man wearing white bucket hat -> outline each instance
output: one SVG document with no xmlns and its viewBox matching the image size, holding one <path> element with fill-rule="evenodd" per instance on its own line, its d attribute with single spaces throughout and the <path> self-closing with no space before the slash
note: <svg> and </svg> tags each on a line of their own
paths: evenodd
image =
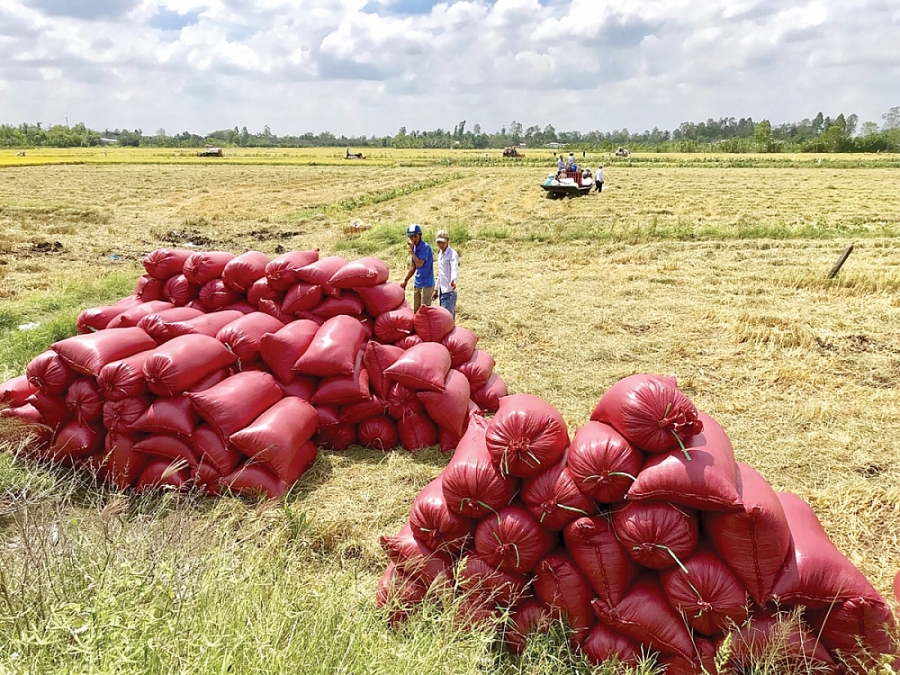
<svg viewBox="0 0 900 675">
<path fill-rule="evenodd" d="M 433 298 L 439 298 L 439 304 L 450 312 L 455 320 L 455 313 L 457 298 L 457 288 L 459 264 L 459 257 L 457 253 L 449 244 L 450 239 L 449 234 L 446 230 L 438 230 L 435 240 L 440 251 L 438 257 L 438 278 Z"/>
</svg>

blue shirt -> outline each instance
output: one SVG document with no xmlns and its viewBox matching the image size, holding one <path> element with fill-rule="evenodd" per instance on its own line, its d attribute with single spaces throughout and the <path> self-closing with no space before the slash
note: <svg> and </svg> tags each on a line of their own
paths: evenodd
<svg viewBox="0 0 900 675">
<path fill-rule="evenodd" d="M 433 264 L 433 253 L 430 245 L 420 240 L 414 250 L 415 256 L 420 259 L 425 261 L 421 267 L 416 268 L 414 279 L 414 288 L 427 288 L 435 286 Z"/>
</svg>

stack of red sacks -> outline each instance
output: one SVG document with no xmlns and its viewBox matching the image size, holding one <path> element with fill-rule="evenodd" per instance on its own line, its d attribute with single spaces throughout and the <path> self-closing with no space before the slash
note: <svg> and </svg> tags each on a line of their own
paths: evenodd
<svg viewBox="0 0 900 675">
<path fill-rule="evenodd" d="M 284 493 L 315 460 L 317 446 L 340 450 L 355 444 L 387 450 L 400 445 L 411 451 L 439 443 L 445 452 L 454 449 L 471 415 L 495 409 L 507 390 L 490 355 L 476 348 L 477 337 L 439 307 L 424 307 L 414 315 L 399 284 L 388 282 L 388 267 L 376 258 L 319 257 L 318 250 L 290 252 L 273 260 L 254 250 L 241 255 L 161 249 L 148 254 L 135 293 L 112 306 L 84 310 L 77 319 L 78 336 L 59 341 L 29 363 L 25 374 L 0 385 L 1 415 L 30 424 L 39 436 L 33 454 L 65 464 L 90 467 L 121 488 L 195 484 L 216 495 L 224 486 L 236 492 L 261 491 L 275 497 Z"/>
<path fill-rule="evenodd" d="M 613 656 L 630 665 L 644 652 L 656 652 L 667 673 L 717 672 L 714 657 L 726 634 L 732 633 L 731 666 L 746 666 L 780 640 L 786 645 L 785 664 L 811 664 L 827 672 L 842 668 L 861 671 L 895 649 L 888 634 L 895 622 L 887 603 L 851 562 L 832 544 L 809 505 L 791 493 L 777 493 L 751 466 L 735 461 L 731 441 L 716 421 L 701 412 L 678 390 L 674 378 L 635 374 L 620 381 L 604 394 L 587 423 L 570 440 L 563 417 L 549 403 L 525 393 L 504 397 L 491 421 L 474 416 L 449 465 L 415 498 L 407 525 L 395 536 L 381 538 L 390 563 L 378 586 L 377 603 L 388 607 L 392 622 L 400 619 L 431 590 L 456 590 L 463 626 L 510 616 L 502 633 L 514 652 L 523 650 L 528 632 L 546 629 L 552 619 L 563 619 L 572 631 L 573 643 L 598 664 Z M 785 638 L 776 613 L 799 606 L 807 608 Z"/>
</svg>

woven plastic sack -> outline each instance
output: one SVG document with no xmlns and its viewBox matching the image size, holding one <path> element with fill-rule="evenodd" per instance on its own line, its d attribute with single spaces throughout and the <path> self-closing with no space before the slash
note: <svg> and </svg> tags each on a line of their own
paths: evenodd
<svg viewBox="0 0 900 675">
<path fill-rule="evenodd" d="M 620 602 L 638 576 L 639 569 L 615 534 L 610 519 L 605 516 L 580 517 L 567 525 L 563 532 L 566 550 L 583 573 L 601 602 L 613 607 Z"/>
<path fill-rule="evenodd" d="M 265 268 L 265 273 L 268 284 L 272 289 L 283 292 L 296 283 L 297 279 L 297 270 L 318 260 L 319 256 L 319 249 L 312 250 L 292 251 L 280 255 L 268 263 Z"/>
<path fill-rule="evenodd" d="M 239 293 L 244 294 L 256 280 L 265 276 L 266 267 L 270 261 L 269 257 L 264 253 L 250 250 L 238 255 L 226 264 L 222 272 L 222 280 L 225 286 Z"/>
<path fill-rule="evenodd" d="M 588 422 L 577 430 L 568 449 L 567 466 L 576 484 L 581 491 L 601 503 L 612 504 L 623 500 L 643 464 L 644 455 L 609 425 L 596 422 Z"/>
<path fill-rule="evenodd" d="M 693 553 L 697 546 L 699 537 L 699 523 L 697 514 L 690 510 L 677 507 L 668 502 L 631 502 L 612 510 L 612 520 L 614 529 L 619 539 L 634 561 L 646 568 L 661 570 L 675 565 Z"/>
<path fill-rule="evenodd" d="M 805 617 L 823 644 L 834 654 L 840 654 L 841 658 L 870 671 L 874 670 L 880 661 L 881 655 L 898 656 L 897 648 L 891 636 L 896 632 L 896 625 L 890 606 L 881 598 L 860 597 L 841 602 L 828 609 L 807 612 Z"/>
<path fill-rule="evenodd" d="M 148 389 L 158 396 L 173 396 L 183 393 L 208 376 L 225 367 L 233 365 L 237 357 L 216 339 L 204 335 L 194 334 L 175 337 L 151 352 L 144 363 L 143 370 Z"/>
<path fill-rule="evenodd" d="M 437 441 L 437 430 L 433 422 L 425 415 L 413 413 L 405 416 L 396 423 L 401 444 L 407 451 L 414 452 L 435 445 Z"/>
<path fill-rule="evenodd" d="M 0 405 L 5 404 L 14 407 L 25 405 L 26 399 L 39 390 L 28 381 L 28 376 L 23 374 L 0 384 Z"/>
<path fill-rule="evenodd" d="M 98 425 L 72 420 L 63 425 L 58 431 L 54 440 L 48 451 L 48 457 L 58 462 L 62 461 L 68 463 L 73 460 L 80 459 L 103 452 L 105 437 L 105 430 Z"/>
<path fill-rule="evenodd" d="M 356 291 L 363 303 L 365 309 L 372 317 L 377 317 L 386 312 L 396 309 L 402 305 L 405 300 L 405 290 L 398 284 L 391 281 L 370 287 L 357 287 Z"/>
<path fill-rule="evenodd" d="M 105 462 L 108 479 L 120 490 L 124 490 L 133 485 L 137 480 L 146 465 L 148 460 L 145 454 L 133 451 L 133 446 L 143 438 L 141 434 L 120 434 L 108 433 L 105 440 Z"/>
<path fill-rule="evenodd" d="M 258 371 L 249 371 L 235 374 L 209 389 L 199 392 L 191 392 L 187 394 L 199 416 L 211 426 L 225 439 L 245 427 L 282 398 L 282 391 L 270 374 Z"/>
<path fill-rule="evenodd" d="M 110 362 L 101 369 L 97 377 L 97 383 L 104 397 L 110 401 L 119 401 L 126 398 L 143 395 L 148 392 L 143 372 L 143 364 L 152 351 L 145 351 L 117 361 Z"/>
<path fill-rule="evenodd" d="M 292 483 L 296 481 L 314 460 L 316 455 L 314 447 L 311 456 L 306 445 L 315 432 L 318 424 L 317 412 L 309 403 L 297 398 L 286 398 L 278 401 L 260 415 L 244 428 L 229 437 L 230 443 L 245 455 L 267 465 L 285 482 Z"/>
<path fill-rule="evenodd" d="M 324 298 L 324 293 L 321 286 L 314 284 L 310 284 L 299 282 L 289 287 L 284 296 L 281 308 L 283 313 L 295 314 L 306 311 L 311 311 L 320 305 Z"/>
<path fill-rule="evenodd" d="M 278 319 L 261 312 L 253 312 L 239 318 L 225 326 L 217 333 L 216 338 L 238 357 L 239 361 L 243 363 L 251 362 L 259 358 L 261 339 L 264 334 L 276 332 L 285 326 Z"/>
<path fill-rule="evenodd" d="M 474 402 L 485 411 L 498 411 L 500 400 L 507 395 L 507 387 L 504 380 L 496 373 L 492 373 L 486 384 L 479 389 L 473 390 L 471 397 Z"/>
<path fill-rule="evenodd" d="M 66 392 L 65 403 L 72 412 L 76 420 L 86 423 L 92 422 L 102 417 L 103 398 L 94 378 L 77 378 Z"/>
<path fill-rule="evenodd" d="M 409 334 L 395 341 L 394 345 L 404 350 L 407 350 L 424 342 L 418 335 L 413 334 Z"/>
<path fill-rule="evenodd" d="M 339 296 L 341 291 L 330 283 L 331 278 L 343 267 L 349 262 L 341 256 L 327 256 L 296 270 L 297 277 L 300 281 L 321 286 L 326 295 L 333 296 Z"/>
<path fill-rule="evenodd" d="M 189 282 L 197 286 L 201 286 L 216 279 L 220 279 L 226 264 L 234 258 L 234 254 L 220 251 L 212 252 L 196 252 L 190 255 L 183 265 L 182 271 Z"/>
<path fill-rule="evenodd" d="M 528 586 L 528 578 L 524 575 L 515 574 L 500 570 L 490 563 L 475 555 L 471 555 L 466 558 L 465 563 L 457 573 L 457 583 L 463 594 L 479 594 L 483 599 L 486 595 L 494 605 L 501 607 L 508 608 L 518 603 L 524 597 L 531 595 L 531 590 Z"/>
<path fill-rule="evenodd" d="M 198 465 L 199 459 L 186 438 L 162 434 L 151 434 L 133 446 L 134 451 L 141 452 L 152 457 L 163 458 L 173 463 L 177 466 L 188 466 L 194 468 Z"/>
<path fill-rule="evenodd" d="M 78 316 L 76 320 L 76 329 L 79 334 L 83 334 L 105 329 L 111 320 L 123 312 L 142 303 L 142 299 L 134 295 L 130 295 L 110 306 L 103 306 L 85 309 Z"/>
<path fill-rule="evenodd" d="M 463 364 L 469 361 L 476 349 L 476 345 L 479 338 L 470 330 L 460 326 L 455 326 L 441 341 L 451 354 L 452 363 L 452 367 L 457 369 Z"/>
<path fill-rule="evenodd" d="M 400 384 L 393 384 L 389 390 L 386 402 L 388 405 L 388 414 L 395 420 L 399 421 L 412 414 L 424 414 L 424 407 L 417 397 L 417 393 L 411 389 Z"/>
<path fill-rule="evenodd" d="M 473 391 L 477 390 L 485 386 L 491 378 L 495 364 L 493 357 L 488 353 L 478 349 L 474 349 L 469 359 L 458 366 L 453 366 L 458 368 L 469 381 Z"/>
<path fill-rule="evenodd" d="M 389 624 L 395 627 L 407 618 L 410 610 L 421 602 L 427 594 L 428 589 L 422 582 L 398 572 L 393 561 L 388 566 L 379 581 L 376 588 L 376 607 L 385 611 Z"/>
<path fill-rule="evenodd" d="M 542 633 L 548 633 L 553 623 L 553 619 L 548 608 L 541 602 L 537 600 L 527 600 L 516 606 L 511 615 L 511 622 L 506 625 L 502 637 L 510 652 L 518 656 L 524 652 L 529 636 Z"/>
<path fill-rule="evenodd" d="M 173 322 L 168 324 L 170 339 L 178 336 L 199 334 L 214 338 L 222 328 L 245 315 L 241 312 L 236 310 L 224 310 L 201 315 L 191 319 Z"/>
<path fill-rule="evenodd" d="M 502 474 L 528 478 L 538 475 L 560 460 L 569 442 L 566 424 L 561 415 L 554 407 L 539 397 L 527 394 L 518 394 L 501 398 L 499 409 L 490 422 L 486 434 L 486 445 L 495 464 Z"/>
<path fill-rule="evenodd" d="M 604 393 L 591 415 L 591 420 L 608 423 L 633 444 L 645 452 L 654 453 L 675 449 L 703 430 L 696 407 L 677 387 L 675 378 L 641 374 L 623 378 Z"/>
<path fill-rule="evenodd" d="M 524 509 L 518 506 L 509 506 L 499 510 L 496 514 L 489 514 L 479 522 L 475 532 L 474 544 L 477 554 L 487 562 L 499 569 L 513 573 L 524 574 L 532 571 L 539 560 L 552 551 L 558 541 L 556 535 L 542 528 L 536 519 Z"/>
<path fill-rule="evenodd" d="M 130 429 L 134 432 L 173 434 L 190 437 L 200 420 L 194 410 L 189 399 L 183 395 L 172 397 L 164 397 L 156 398 L 139 418 L 131 424 Z"/>
<path fill-rule="evenodd" d="M 130 426 L 141 417 L 150 405 L 152 399 L 148 396 L 135 396 L 113 401 L 105 401 L 103 408 L 103 425 L 110 433 L 125 434 L 133 433 Z"/>
<path fill-rule="evenodd" d="M 448 310 L 439 306 L 422 305 L 414 315 L 414 332 L 426 342 L 440 342 L 452 331 L 455 326 L 454 318 Z"/>
<path fill-rule="evenodd" d="M 168 279 L 165 283 L 163 289 L 163 298 L 177 307 L 183 307 L 199 296 L 199 286 L 192 285 L 183 274 L 178 274 Z"/>
<path fill-rule="evenodd" d="M 163 300 L 163 293 L 164 281 L 148 275 L 144 275 L 139 277 L 136 283 L 133 295 L 138 298 L 142 303 Z"/>
<path fill-rule="evenodd" d="M 223 490 L 228 490 L 235 494 L 251 496 L 251 497 L 264 496 L 271 499 L 276 499 L 282 496 L 290 489 L 290 485 L 280 479 L 269 469 L 257 463 L 250 462 L 237 466 L 234 471 L 220 479 L 219 483 Z"/>
<path fill-rule="evenodd" d="M 349 262 L 338 269 L 332 276 L 328 282 L 333 286 L 340 289 L 348 289 L 362 287 L 372 287 L 386 282 L 389 276 L 389 270 L 386 264 L 376 257 L 364 257 L 353 261 Z"/>
<path fill-rule="evenodd" d="M 228 308 L 239 301 L 242 297 L 240 292 L 227 286 L 222 279 L 216 278 L 206 283 L 201 286 L 198 295 L 198 301 L 207 311 L 211 312 Z M 251 311 L 256 311 L 253 307 Z"/>
<path fill-rule="evenodd" d="M 269 280 L 264 276 L 254 282 L 247 291 L 246 296 L 247 302 L 258 307 L 261 300 L 277 300 L 280 307 L 285 292 L 276 290 L 270 286 Z"/>
<path fill-rule="evenodd" d="M 384 370 L 384 376 L 389 381 L 398 383 L 416 391 L 444 391 L 446 378 L 450 370 L 451 358 L 445 346 L 438 343 L 430 343 L 426 342 L 406 350 L 393 364 Z"/>
<path fill-rule="evenodd" d="M 384 374 L 384 370 L 392 365 L 404 354 L 404 350 L 392 345 L 384 345 L 370 340 L 366 346 L 364 356 L 364 365 L 368 373 L 371 387 L 375 394 L 384 399 L 387 397 L 390 384 Z"/>
<path fill-rule="evenodd" d="M 296 320 L 261 336 L 259 342 L 260 355 L 271 371 L 280 382 L 285 383 L 291 382 L 297 375 L 292 366 L 306 350 L 312 342 L 319 327 L 316 323 L 306 320 Z"/>
<path fill-rule="evenodd" d="M 324 427 L 320 426 L 313 438 L 313 442 L 316 446 L 333 451 L 344 451 L 351 447 L 357 440 L 356 429 L 355 425 L 340 423 L 334 426 Z"/>
<path fill-rule="evenodd" d="M 322 377 L 353 374 L 357 357 L 365 338 L 365 330 L 357 320 L 348 316 L 336 316 L 326 321 L 318 330 L 309 346 L 296 362 L 293 369 L 303 374 Z"/>
<path fill-rule="evenodd" d="M 575 632 L 575 640 L 580 642 L 586 635 L 588 631 L 597 621 L 591 605 L 593 592 L 587 580 L 564 550 L 559 549 L 541 559 L 535 567 L 533 583 L 535 595 L 547 605 L 554 617 L 564 620 Z"/>
<path fill-rule="evenodd" d="M 466 518 L 479 519 L 499 510 L 510 503 L 519 489 L 519 481 L 514 478 L 502 475 L 494 465 L 485 443 L 487 421 L 482 417 L 470 416 L 469 424 L 451 460 L 442 472 L 443 489 L 448 508 Z"/>
<path fill-rule="evenodd" d="M 754 665 L 765 662 L 777 664 L 783 672 L 815 672 L 832 673 L 836 672 L 832 658 L 816 636 L 797 618 L 784 613 L 774 614 L 756 614 L 748 621 L 732 632 L 731 646 L 727 666 L 738 672 L 749 672 Z"/>
<path fill-rule="evenodd" d="M 751 466 L 738 462 L 739 484 L 743 506 L 740 511 L 732 513 L 701 513 L 703 531 L 719 555 L 736 574 L 757 605 L 763 605 L 770 599 L 772 588 L 783 570 L 791 541 L 791 532 L 783 507 L 775 492 L 766 480 Z"/>
<path fill-rule="evenodd" d="M 110 363 L 156 347 L 155 341 L 142 329 L 134 327 L 132 328 L 109 329 L 94 333 L 76 336 L 53 343 L 50 348 L 58 353 L 68 366 L 79 373 L 96 377 L 104 366 Z"/>
<path fill-rule="evenodd" d="M 418 392 L 417 396 L 424 406 L 429 417 L 442 429 L 446 429 L 461 437 L 465 429 L 470 399 L 470 387 L 467 379 L 458 371 L 450 369 L 444 382 L 444 388 L 442 392 L 424 391 Z"/>
<path fill-rule="evenodd" d="M 184 264 L 194 252 L 188 250 L 184 250 L 160 248 L 153 251 L 146 255 L 142 261 L 147 274 L 157 279 L 166 280 L 183 272 Z"/>
<path fill-rule="evenodd" d="M 697 420 L 704 426 L 702 432 L 685 441 L 683 451 L 679 449 L 653 455 L 648 460 L 627 493 L 626 499 L 667 501 L 690 508 L 706 511 L 738 511 L 743 510 L 739 489 L 738 472 L 730 439 L 719 424 L 707 415 L 700 413 Z"/>
<path fill-rule="evenodd" d="M 173 304 L 169 302 L 161 300 L 154 300 L 141 303 L 119 314 L 110 321 L 106 329 L 135 327 L 140 320 L 146 315 L 174 308 Z"/>
<path fill-rule="evenodd" d="M 243 454 L 234 448 L 230 443 L 226 443 L 215 429 L 206 424 L 199 424 L 191 435 L 190 442 L 192 448 L 200 460 L 212 466 L 221 477 L 232 472 L 239 463 L 244 460 Z"/>
<path fill-rule="evenodd" d="M 424 545 L 432 550 L 459 553 L 466 544 L 471 542 L 475 527 L 474 521 L 463 517 L 448 508 L 444 495 L 441 475 L 427 484 L 414 499 L 410 512 L 409 523 L 413 536 Z"/>
<path fill-rule="evenodd" d="M 174 336 L 169 331 L 169 324 L 176 322 L 189 320 L 204 315 L 203 311 L 195 308 L 174 306 L 174 308 L 146 315 L 138 323 L 136 327 L 144 330 L 157 344 L 161 344 Z"/>
<path fill-rule="evenodd" d="M 358 424 L 357 433 L 359 444 L 364 447 L 387 451 L 399 445 L 399 435 L 395 422 L 386 416 L 380 415 L 362 421 Z"/>
<path fill-rule="evenodd" d="M 396 536 L 383 536 L 379 538 L 380 545 L 400 573 L 429 587 L 436 583 L 446 585 L 452 578 L 452 560 L 447 553 L 434 551 L 418 540 L 413 535 L 410 524 L 406 522 Z"/>
<path fill-rule="evenodd" d="M 637 668 L 641 655 L 641 650 L 630 640 L 598 622 L 590 631 L 587 636 L 582 642 L 581 649 L 590 662 L 598 666 L 602 665 L 614 658 L 625 667 Z"/>
<path fill-rule="evenodd" d="M 135 484 L 135 492 L 140 493 L 165 489 L 181 490 L 186 488 L 189 483 L 191 475 L 190 468 L 179 461 L 173 462 L 162 457 L 149 460 Z"/>
<path fill-rule="evenodd" d="M 317 307 L 313 308 L 310 312 L 325 319 L 340 315 L 357 316 L 361 315 L 363 311 L 363 305 L 361 299 L 352 290 L 342 291 L 340 297 L 326 297 Z"/>
<path fill-rule="evenodd" d="M 32 359 L 26 366 L 26 375 L 28 383 L 35 389 L 45 394 L 52 395 L 63 395 L 74 380 L 79 376 L 61 357 L 57 352 L 51 349 L 41 353 Z"/>
<path fill-rule="evenodd" d="M 358 355 L 354 372 L 349 375 L 342 375 L 322 378 L 313 394 L 311 402 L 315 404 L 329 404 L 341 406 L 355 404 L 370 399 L 368 373 L 362 366 L 363 354 L 361 350 Z"/>
<path fill-rule="evenodd" d="M 395 343 L 411 335 L 414 330 L 414 315 L 410 307 L 403 305 L 395 309 L 378 315 L 375 321 L 374 328 L 375 336 L 384 343 Z M 422 339 L 418 335 L 418 342 Z M 404 349 L 408 347 L 402 345 Z"/>
<path fill-rule="evenodd" d="M 579 490 L 575 481 L 568 470 L 565 455 L 561 460 L 544 472 L 523 482 L 521 494 L 521 498 L 527 509 L 540 523 L 547 530 L 560 531 L 570 522 L 580 517 L 593 515 L 597 509 L 593 500 Z"/>
</svg>

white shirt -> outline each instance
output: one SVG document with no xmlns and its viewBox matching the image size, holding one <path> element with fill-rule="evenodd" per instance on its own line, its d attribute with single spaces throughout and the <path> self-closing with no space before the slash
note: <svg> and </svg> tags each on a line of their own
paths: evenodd
<svg viewBox="0 0 900 675">
<path fill-rule="evenodd" d="M 459 256 L 452 247 L 448 245 L 446 249 L 439 252 L 438 259 L 438 280 L 437 285 L 439 293 L 446 293 L 455 290 L 449 285 L 453 282 L 458 282 L 458 278 Z"/>
<path fill-rule="evenodd" d="M 594 178 L 595 182 L 602 182 L 604 181 L 604 177 L 603 170 L 602 168 L 598 168 L 595 174 Z"/>
</svg>

